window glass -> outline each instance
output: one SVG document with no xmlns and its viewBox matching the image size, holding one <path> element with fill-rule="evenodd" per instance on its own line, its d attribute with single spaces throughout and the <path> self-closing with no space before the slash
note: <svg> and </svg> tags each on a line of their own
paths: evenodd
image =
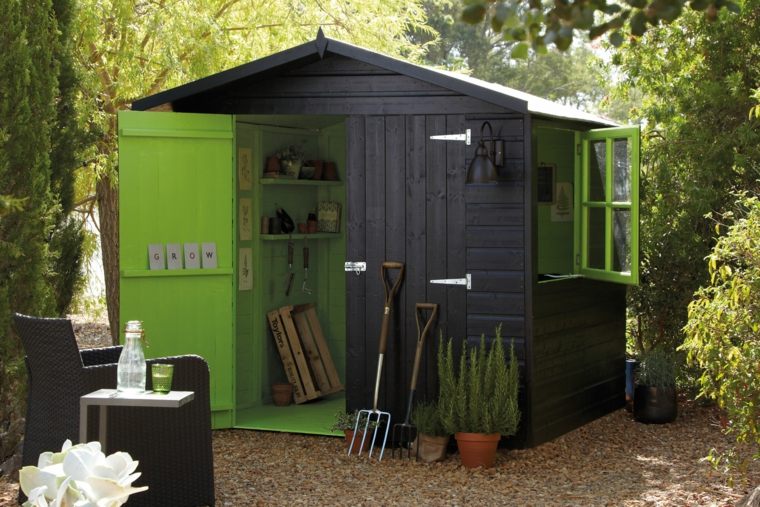
<svg viewBox="0 0 760 507">
<path fill-rule="evenodd" d="M 591 149 L 589 155 L 589 201 L 603 202 L 606 200 L 606 140 L 591 141 Z"/>
<path fill-rule="evenodd" d="M 618 272 L 630 272 L 631 266 L 631 212 L 627 209 L 613 209 L 613 261 L 612 270 Z"/>
<path fill-rule="evenodd" d="M 588 267 L 596 269 L 605 269 L 605 208 L 600 208 L 592 207 L 588 209 Z"/>
<path fill-rule="evenodd" d="M 630 168 L 630 144 L 626 138 L 613 140 L 613 200 L 616 201 L 630 202 L 631 175 Z"/>
</svg>

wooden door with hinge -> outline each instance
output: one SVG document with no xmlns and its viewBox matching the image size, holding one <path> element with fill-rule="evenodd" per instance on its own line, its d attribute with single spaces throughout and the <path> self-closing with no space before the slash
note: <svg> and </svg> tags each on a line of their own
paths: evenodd
<svg viewBox="0 0 760 507">
<path fill-rule="evenodd" d="M 347 118 L 347 262 L 364 263 L 347 268 L 347 341 L 346 388 L 349 408 L 370 408 L 377 369 L 378 343 L 384 305 L 384 289 L 380 276 L 381 265 L 384 260 L 405 262 L 406 276 L 393 308 L 393 323 L 389 334 L 378 407 L 393 412 L 394 421 L 400 422 L 408 394 L 417 336 L 414 306 L 420 301 L 440 304 L 438 323 L 426 342 L 418 383 L 418 399 L 432 395 L 437 382 L 435 355 L 440 331 L 444 337 L 466 337 L 466 285 L 429 283 L 433 280 L 465 279 L 465 143 L 434 140 L 430 136 L 465 133 L 465 115 L 399 115 L 395 116 L 354 116 Z"/>
</svg>

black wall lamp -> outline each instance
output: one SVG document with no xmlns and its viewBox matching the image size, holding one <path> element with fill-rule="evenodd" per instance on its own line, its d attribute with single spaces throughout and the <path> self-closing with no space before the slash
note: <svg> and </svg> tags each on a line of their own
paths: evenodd
<svg viewBox="0 0 760 507">
<path fill-rule="evenodd" d="M 485 121 L 481 127 L 481 135 L 475 156 L 469 166 L 466 179 L 466 184 L 477 183 L 494 183 L 498 182 L 498 173 L 496 167 L 504 164 L 504 140 L 494 138 L 492 128 L 489 122 Z M 487 125 L 489 132 L 489 137 L 484 137 L 484 130 Z"/>
</svg>

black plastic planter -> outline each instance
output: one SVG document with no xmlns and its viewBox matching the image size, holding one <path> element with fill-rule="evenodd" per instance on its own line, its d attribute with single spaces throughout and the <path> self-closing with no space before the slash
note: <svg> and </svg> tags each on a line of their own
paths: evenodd
<svg viewBox="0 0 760 507">
<path fill-rule="evenodd" d="M 636 386 L 634 394 L 634 417 L 638 422 L 659 424 L 673 422 L 677 416 L 677 402 L 676 391 L 674 387 L 667 388 L 661 387 Z"/>
</svg>

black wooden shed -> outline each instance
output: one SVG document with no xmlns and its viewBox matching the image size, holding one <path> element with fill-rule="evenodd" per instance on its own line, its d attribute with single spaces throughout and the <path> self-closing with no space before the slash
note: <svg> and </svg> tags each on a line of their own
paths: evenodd
<svg viewBox="0 0 760 507">
<path fill-rule="evenodd" d="M 418 66 L 326 37 L 320 32 L 314 41 L 134 102 L 133 111 L 120 116 L 122 236 L 122 317 L 149 320 L 158 312 L 182 311 L 195 326 L 181 330 L 182 338 L 154 347 L 153 353 L 199 352 L 209 359 L 215 384 L 212 394 L 215 426 L 266 427 L 254 417 L 269 405 L 268 384 L 282 373 L 265 320 L 266 311 L 281 304 L 315 302 L 345 387 L 345 402 L 350 409 L 370 407 L 384 294 L 378 267 L 386 259 L 406 262 L 407 276 L 399 296 L 386 361 L 380 406 L 402 418 L 416 338 L 414 302 L 435 302 L 441 306 L 438 329 L 457 340 L 475 340 L 501 323 L 504 337 L 514 342 L 521 365 L 523 418 L 518 442 L 533 447 L 624 405 L 625 284 L 638 283 L 638 130 L 512 89 L 460 75 Z M 260 215 L 272 215 L 275 206 L 287 206 L 298 221 L 322 199 L 343 205 L 339 237 L 296 235 L 295 240 L 311 244 L 317 293 L 282 297 L 286 242 L 258 228 Z M 188 277 L 188 284 L 222 282 L 209 290 L 215 295 L 188 310 L 165 307 L 175 296 L 163 294 L 161 302 L 150 301 L 164 286 L 188 299 L 194 296 L 170 270 L 159 277 L 147 269 L 147 245 L 156 242 L 208 241 L 215 241 L 219 265 L 209 276 Z M 187 117 L 188 151 L 208 140 L 231 144 L 221 152 L 220 178 L 229 182 L 230 192 L 163 183 L 135 184 L 135 173 L 157 164 L 151 171 L 185 170 L 202 157 L 158 161 L 157 144 L 181 137 L 163 115 Z M 340 182 L 273 182 L 262 179 L 266 156 L 279 147 L 300 143 L 312 158 L 331 158 L 337 165 Z M 467 184 L 465 178 L 482 132 L 499 149 L 498 182 Z M 223 217 L 220 226 L 203 233 L 183 229 L 205 201 Z M 173 220 L 172 232 L 153 230 L 172 210 L 141 214 L 148 202 L 181 201 L 191 201 Z M 315 402 L 278 413 L 280 429 L 320 433 L 294 411 L 319 405 Z M 419 387 L 423 396 L 436 388 L 435 355 L 437 339 L 429 342 Z M 205 133 L 190 124 L 209 115 L 231 125 L 233 134 Z M 242 184 L 240 169 L 242 156 L 253 158 L 253 185 Z M 343 271 L 345 262 L 366 262 L 366 272 Z M 178 178 L 202 182 L 201 167 Z M 155 318 L 152 342 L 160 344 L 159 319 Z M 147 192 L 154 187 L 176 194 L 171 198 Z M 252 269 L 252 282 L 244 281 L 243 269 Z M 252 217 L 253 234 L 242 227 Z M 246 219 L 243 202 L 254 210 Z M 461 279 L 463 284 L 437 283 Z"/>
</svg>

